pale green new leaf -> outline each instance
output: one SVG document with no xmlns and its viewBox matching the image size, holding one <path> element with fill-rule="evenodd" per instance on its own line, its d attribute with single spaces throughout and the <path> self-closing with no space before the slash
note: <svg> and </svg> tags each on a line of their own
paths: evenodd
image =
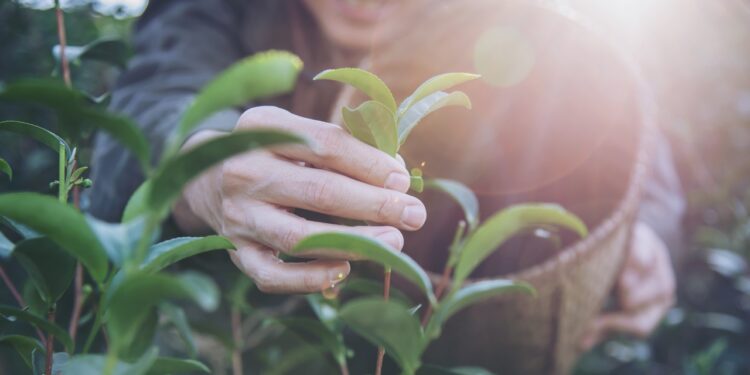
<svg viewBox="0 0 750 375">
<path fill-rule="evenodd" d="M 425 185 L 424 179 L 422 174 L 422 170 L 419 168 L 412 168 L 410 172 L 410 190 L 420 193 L 423 192 Z"/>
<path fill-rule="evenodd" d="M 371 100 L 363 103 L 355 109 L 344 107 L 342 109 L 342 116 L 346 127 L 354 137 L 394 157 L 398 149 L 398 140 L 395 119 L 393 113 L 388 110 L 384 105 L 376 101 Z"/>
<path fill-rule="evenodd" d="M 46 332 L 53 334 L 57 340 L 61 342 L 65 348 L 66 351 L 72 351 L 74 347 L 73 341 L 66 331 L 57 325 L 49 322 L 45 319 L 27 311 L 21 310 L 15 307 L 6 305 L 0 305 L 0 316 L 9 320 L 22 320 Z"/>
<path fill-rule="evenodd" d="M 398 111 L 398 116 L 403 116 L 412 106 L 428 96 L 439 91 L 443 91 L 462 83 L 482 77 L 480 75 L 468 73 L 447 73 L 435 76 L 429 79 L 422 84 L 406 99 L 400 104 Z"/>
<path fill-rule="evenodd" d="M 147 213 L 151 208 L 148 204 L 147 200 L 150 193 L 151 180 L 150 179 L 143 182 L 130 197 L 125 207 L 121 221 L 124 223 L 132 220 Z"/>
<path fill-rule="evenodd" d="M 390 90 L 382 80 L 374 74 L 368 71 L 358 68 L 340 68 L 338 69 L 329 69 L 320 73 L 313 78 L 315 80 L 332 80 L 348 84 L 356 88 L 372 99 L 384 105 L 391 113 L 395 114 L 397 108 L 395 100 Z"/>
<path fill-rule="evenodd" d="M 224 237 L 213 235 L 205 237 L 183 237 L 175 238 L 161 242 L 152 246 L 149 250 L 141 267 L 146 272 L 153 273 L 179 261 L 187 258 L 207 251 L 224 249 L 233 250 L 235 247 L 229 240 Z"/>
<path fill-rule="evenodd" d="M 420 359 L 425 346 L 425 341 L 420 324 L 416 317 L 408 313 L 408 308 L 392 301 L 385 301 L 381 298 L 357 299 L 346 304 L 340 311 L 340 318 L 355 332 L 376 346 L 383 346 L 387 354 L 397 362 L 405 374 L 413 374 L 420 367 Z"/>
<path fill-rule="evenodd" d="M 4 173 L 8 176 L 9 180 L 12 180 L 13 174 L 12 168 L 11 167 L 7 162 L 7 161 L 1 158 L 0 159 L 0 173 Z"/>
<path fill-rule="evenodd" d="M 185 112 L 178 129 L 175 144 L 179 145 L 196 125 L 214 113 L 225 108 L 243 105 L 247 105 L 251 101 L 287 93 L 293 89 L 303 64 L 297 56 L 289 52 L 272 50 L 252 55 L 232 65 L 202 89 Z"/>
<path fill-rule="evenodd" d="M 415 103 L 404 113 L 400 115 L 398 122 L 398 141 L 400 145 L 403 145 L 411 132 L 422 119 L 431 113 L 441 108 L 449 106 L 460 106 L 471 110 L 471 102 L 467 95 L 460 91 L 456 91 L 449 93 L 438 91 L 422 99 Z"/>
<path fill-rule="evenodd" d="M 47 236 L 59 246 L 67 251 L 82 262 L 94 279 L 99 282 L 103 281 L 108 269 L 107 255 L 97 238 L 90 228 L 83 215 L 73 208 L 51 197 L 34 193 L 10 193 L 0 195 L 0 216 L 5 216 Z"/>
<path fill-rule="evenodd" d="M 306 237 L 295 246 L 292 252 L 298 252 L 315 249 L 332 249 L 344 253 L 355 254 L 380 264 L 405 277 L 419 287 L 427 296 L 430 303 L 434 304 L 436 300 L 432 290 L 432 285 L 427 274 L 412 258 L 405 254 L 394 250 L 382 243 L 370 238 L 353 234 L 331 232 L 316 234 Z"/>
<path fill-rule="evenodd" d="M 463 210 L 465 218 L 469 228 L 469 233 L 473 232 L 476 228 L 479 222 L 479 204 L 476 196 L 469 187 L 457 181 L 448 179 L 441 179 L 438 178 L 426 180 L 425 187 L 437 190 L 447 194 L 457 202 Z"/>
<path fill-rule="evenodd" d="M 535 295 L 535 290 L 529 284 L 517 281 L 502 279 L 497 279 L 477 282 L 463 288 L 454 293 L 450 293 L 441 303 L 430 320 L 426 330 L 427 336 L 431 339 L 436 339 L 443 325 L 454 314 L 467 307 L 493 297 L 511 292 L 520 292 L 531 295 Z"/>
<path fill-rule="evenodd" d="M 476 267 L 503 243 L 511 237 L 528 229 L 542 225 L 548 225 L 557 226 L 569 229 L 575 232 L 581 237 L 585 237 L 588 232 L 585 224 L 576 216 L 558 205 L 552 204 L 518 204 L 505 209 L 497 213 L 486 221 L 472 234 L 467 239 L 459 256 L 455 271 L 454 282 L 454 287 L 460 286 Z"/>
</svg>

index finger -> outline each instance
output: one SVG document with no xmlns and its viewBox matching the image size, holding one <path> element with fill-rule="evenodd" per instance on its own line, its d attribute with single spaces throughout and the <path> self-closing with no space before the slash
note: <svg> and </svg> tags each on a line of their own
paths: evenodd
<svg viewBox="0 0 750 375">
<path fill-rule="evenodd" d="M 410 184 L 410 177 L 404 166 L 396 159 L 381 151 L 358 140 L 336 125 L 295 115 L 285 110 L 274 107 L 257 107 L 245 112 L 237 123 L 239 127 L 248 128 L 269 127 L 287 131 L 304 136 L 312 141 L 311 147 L 289 146 L 282 146 L 271 148 L 272 152 L 287 158 L 306 162 L 316 167 L 333 170 L 350 177 L 369 184 L 402 192 L 407 192 Z"/>
</svg>

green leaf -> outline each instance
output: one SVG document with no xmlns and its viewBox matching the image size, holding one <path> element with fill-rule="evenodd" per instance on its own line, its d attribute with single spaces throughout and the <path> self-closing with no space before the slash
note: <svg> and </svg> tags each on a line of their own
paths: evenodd
<svg viewBox="0 0 750 375">
<path fill-rule="evenodd" d="M 403 145 L 411 132 L 422 119 L 431 113 L 441 108 L 449 106 L 460 106 L 471 110 L 471 102 L 467 95 L 461 91 L 457 91 L 449 93 L 438 91 L 426 97 L 411 105 L 407 111 L 398 117 L 398 139 L 399 145 Z"/>
<path fill-rule="evenodd" d="M 35 350 L 40 352 L 44 352 L 44 348 L 40 342 L 34 338 L 20 335 L 5 335 L 0 337 L 0 344 L 10 345 L 16 350 L 26 364 L 31 369 L 33 368 L 32 353 Z"/>
<path fill-rule="evenodd" d="M 184 342 L 188 353 L 191 357 L 195 357 L 197 354 L 194 338 L 186 315 L 183 309 L 175 305 L 168 303 L 161 303 L 158 308 L 161 315 L 163 316 L 173 325 Z"/>
<path fill-rule="evenodd" d="M 70 253 L 82 263 L 97 282 L 103 281 L 108 269 L 107 257 L 105 251 L 88 225 L 83 215 L 73 208 L 51 197 L 33 193 L 9 193 L 0 195 L 0 215 L 5 216 L 47 236 L 58 245 Z"/>
<path fill-rule="evenodd" d="M 145 171 L 150 171 L 150 151 L 149 142 L 141 130 L 133 121 L 125 117 L 115 115 L 99 109 L 91 108 L 82 108 L 78 113 L 74 115 L 74 118 L 84 124 L 104 131 L 114 138 L 130 150 L 140 163 L 142 169 Z"/>
<path fill-rule="evenodd" d="M 355 293 L 369 296 L 382 295 L 384 286 L 382 282 L 369 279 L 350 277 L 343 283 L 341 293 Z M 398 302 L 404 305 L 413 305 L 413 301 L 408 296 L 398 289 L 392 288 L 390 291 L 390 299 Z"/>
<path fill-rule="evenodd" d="M 145 318 L 136 331 L 135 330 L 133 341 L 126 347 L 121 349 L 118 354 L 119 358 L 125 361 L 130 362 L 136 360 L 146 353 L 154 344 L 154 340 L 158 324 L 159 317 L 156 308 L 150 308 Z"/>
<path fill-rule="evenodd" d="M 243 273 L 237 272 L 235 279 L 226 297 L 230 305 L 230 307 L 238 309 L 243 313 L 248 314 L 251 312 L 252 308 L 248 301 L 247 293 L 253 285 L 252 280 Z"/>
<path fill-rule="evenodd" d="M 417 371 L 417 375 L 493 375 L 495 374 L 483 368 L 475 367 L 460 367 L 448 368 L 429 364 L 425 364 Z"/>
<path fill-rule="evenodd" d="M 404 115 L 412 106 L 428 96 L 439 91 L 443 91 L 462 83 L 482 77 L 480 75 L 467 73 L 447 73 L 432 77 L 419 86 L 409 97 L 403 101 L 399 107 L 398 112 L 399 117 Z"/>
<path fill-rule="evenodd" d="M 86 355 L 77 355 L 70 358 L 65 366 L 62 367 L 62 375 L 102 375 L 105 371 L 107 358 L 103 355 L 96 355 L 88 354 Z M 157 360 L 158 348 L 152 348 L 134 363 L 129 363 L 118 361 L 115 363 L 112 375 L 145 375 L 154 365 Z"/>
<path fill-rule="evenodd" d="M 45 351 L 32 350 L 33 373 L 36 375 L 45 375 L 46 366 L 46 358 Z M 52 354 L 52 368 L 51 370 L 52 374 L 59 374 L 67 363 L 69 359 L 69 354 L 65 352 L 58 352 Z"/>
<path fill-rule="evenodd" d="M 150 193 L 151 180 L 145 180 L 134 192 L 129 199 L 125 207 L 121 221 L 124 223 L 132 220 L 149 212 L 150 208 L 147 200 Z"/>
<path fill-rule="evenodd" d="M 21 310 L 12 306 L 4 305 L 0 305 L 0 315 L 9 320 L 14 321 L 18 319 L 22 320 L 46 332 L 53 334 L 58 341 L 60 341 L 68 352 L 73 352 L 74 344 L 67 332 L 57 325 L 27 311 Z"/>
<path fill-rule="evenodd" d="M 194 147 L 189 150 L 166 161 L 156 173 L 152 179 L 148 194 L 147 203 L 154 212 L 162 212 L 167 210 L 181 193 L 183 186 L 207 169 L 230 157 L 240 153 L 267 146 L 285 143 L 305 143 L 302 139 L 292 134 L 269 130 L 250 130 L 235 132 L 214 138 Z M 139 203 L 134 207 L 140 207 Z"/>
<path fill-rule="evenodd" d="M 251 101 L 287 93 L 293 89 L 303 64 L 297 56 L 288 52 L 272 50 L 255 54 L 236 63 L 227 69 L 203 88 L 183 115 L 174 143 L 179 145 L 196 125 L 214 113 L 222 109 L 235 106 L 246 105 Z"/>
<path fill-rule="evenodd" d="M 0 131 L 10 132 L 21 135 L 27 136 L 45 145 L 51 149 L 57 154 L 59 151 L 59 146 L 63 145 L 66 151 L 66 155 L 71 155 L 70 149 L 66 142 L 60 137 L 54 133 L 42 127 L 29 123 L 18 121 L 8 120 L 10 121 L 0 121 Z"/>
<path fill-rule="evenodd" d="M 28 227 L 5 217 L 0 216 L 0 222 L 7 226 L 10 229 L 24 239 L 28 239 L 32 238 L 41 237 L 42 235 Z"/>
<path fill-rule="evenodd" d="M 473 232 L 476 228 L 479 222 L 479 205 L 477 197 L 469 187 L 457 181 L 448 179 L 437 179 L 428 179 L 425 183 L 426 187 L 440 191 L 447 194 L 457 202 L 462 209 L 469 228 L 469 233 Z"/>
<path fill-rule="evenodd" d="M 50 306 L 60 299 L 72 282 L 76 263 L 74 258 L 60 248 L 46 236 L 20 241 L 13 250 L 13 255 L 25 270 L 45 303 Z"/>
<path fill-rule="evenodd" d="M 370 298 L 366 299 L 359 299 L 348 303 L 340 310 L 340 317 L 352 330 L 376 346 L 383 346 L 388 354 L 396 361 L 405 373 L 412 374 L 419 368 L 421 355 L 425 347 L 425 343 L 419 321 L 407 311 L 406 307 L 392 301 L 385 301 L 380 298 Z"/>
<path fill-rule="evenodd" d="M 224 249 L 233 250 L 235 247 L 229 240 L 224 237 L 214 235 L 205 237 L 183 237 L 175 238 L 161 242 L 152 246 L 149 251 L 141 267 L 145 272 L 154 273 L 172 264 L 189 257 L 205 252 L 213 250 Z"/>
<path fill-rule="evenodd" d="M 210 369 L 204 364 L 198 361 L 190 359 L 183 359 L 167 357 L 158 357 L 146 374 L 151 375 L 178 374 L 183 373 L 195 373 L 197 372 L 210 373 Z"/>
<path fill-rule="evenodd" d="M 10 257 L 12 253 L 15 246 L 15 244 L 8 239 L 1 231 L 0 234 L 0 259 L 6 259 Z"/>
<path fill-rule="evenodd" d="M 526 283 L 510 280 L 500 279 L 477 282 L 448 295 L 441 303 L 430 320 L 426 330 L 426 335 L 431 339 L 436 339 L 443 325 L 454 314 L 467 307 L 493 297 L 511 292 L 522 292 L 531 295 L 535 295 L 535 289 Z"/>
<path fill-rule="evenodd" d="M 11 167 L 7 162 L 7 161 L 1 158 L 0 159 L 0 172 L 4 173 L 8 176 L 9 180 L 12 180 L 13 174 L 12 168 Z"/>
<path fill-rule="evenodd" d="M 145 218 L 141 218 L 120 224 L 118 223 L 110 223 L 99 220 L 87 214 L 85 218 L 89 226 L 103 247 L 111 262 L 117 267 L 121 267 L 131 258 L 144 230 L 145 222 Z"/>
<path fill-rule="evenodd" d="M 432 285 L 427 274 L 414 260 L 405 254 L 394 250 L 381 242 L 362 236 L 352 234 L 331 232 L 315 234 L 305 238 L 294 247 L 293 252 L 316 249 L 334 249 L 345 253 L 356 254 L 378 263 L 400 274 L 415 284 L 425 293 L 432 304 L 436 301 L 432 289 Z"/>
<path fill-rule="evenodd" d="M 186 271 L 176 276 L 178 280 L 183 286 L 183 287 L 189 290 L 190 298 L 200 306 L 204 311 L 209 312 L 215 311 L 218 307 L 220 299 L 220 291 L 213 279 L 197 271 Z"/>
<path fill-rule="evenodd" d="M 410 172 L 410 189 L 418 193 L 423 192 L 424 188 L 424 180 L 422 174 L 422 170 L 419 168 L 412 168 Z"/>
<path fill-rule="evenodd" d="M 467 239 L 459 256 L 455 271 L 454 286 L 460 286 L 463 282 L 481 262 L 507 240 L 513 236 L 530 228 L 542 225 L 551 225 L 563 227 L 575 231 L 580 237 L 584 237 L 588 234 L 586 226 L 579 218 L 558 205 L 552 204 L 518 204 L 505 209 L 497 213 L 487 220 L 473 233 Z"/>
<path fill-rule="evenodd" d="M 342 109 L 342 114 L 345 125 L 349 131 L 354 137 L 395 157 L 398 147 L 398 142 L 395 119 L 393 114 L 382 104 L 376 101 L 366 101 L 355 109 L 344 107 Z"/>
<path fill-rule="evenodd" d="M 307 318 L 291 317 L 286 318 L 281 318 L 276 320 L 277 323 L 283 325 L 287 330 L 291 331 L 304 340 L 331 353 L 339 364 L 345 360 L 347 350 L 342 338 L 337 336 L 337 334 L 330 330 L 328 326 L 317 320 Z"/>
<path fill-rule="evenodd" d="M 106 37 L 94 41 L 84 46 L 66 46 L 65 54 L 69 62 L 75 62 L 83 60 L 92 60 L 104 62 L 124 69 L 131 54 L 131 50 L 127 43 L 120 39 Z M 60 48 L 58 44 L 53 47 L 53 55 L 56 60 L 60 61 Z"/>
<path fill-rule="evenodd" d="M 329 69 L 322 72 L 315 76 L 312 80 L 331 80 L 340 82 L 351 85 L 361 91 L 372 99 L 384 105 L 391 113 L 395 114 L 397 108 L 395 100 L 390 90 L 382 80 L 374 74 L 365 70 L 357 68 L 341 68 L 337 69 Z"/>
<path fill-rule="evenodd" d="M 70 181 L 75 181 L 79 179 L 88 169 L 88 168 L 89 167 L 85 166 L 76 169 L 73 171 L 67 180 Z"/>
</svg>

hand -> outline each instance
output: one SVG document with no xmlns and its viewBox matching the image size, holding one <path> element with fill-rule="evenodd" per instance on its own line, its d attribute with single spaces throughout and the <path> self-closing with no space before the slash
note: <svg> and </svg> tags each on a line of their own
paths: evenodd
<svg viewBox="0 0 750 375">
<path fill-rule="evenodd" d="M 640 338 L 646 338 L 656 327 L 674 302 L 675 296 L 675 280 L 671 262 L 667 247 L 663 242 L 649 226 L 641 222 L 637 222 L 634 229 L 630 248 L 626 257 L 624 266 L 617 280 L 616 290 L 620 311 L 604 313 L 593 322 L 584 336 L 581 345 L 584 350 L 588 350 L 612 333 L 620 332 L 633 335 Z"/>
<path fill-rule="evenodd" d="M 415 230 L 422 226 L 426 218 L 425 206 L 416 198 L 405 194 L 409 187 L 410 179 L 403 163 L 374 148 L 359 141 L 338 126 L 297 116 L 276 107 L 256 107 L 245 112 L 238 121 L 236 129 L 270 128 L 295 133 L 309 140 L 310 147 L 298 145 L 276 147 L 235 156 L 200 176 L 183 190 L 183 199 L 189 209 L 176 207 L 174 213 L 179 225 L 184 227 L 196 218 L 202 220 L 216 232 L 229 238 L 238 248 L 229 254 L 236 266 L 254 280 L 260 290 L 275 293 L 307 293 L 319 291 L 341 280 L 349 274 L 349 256 L 323 249 L 297 254 L 314 260 L 302 263 L 284 263 L 277 256 L 279 252 L 287 253 L 303 238 L 314 233 L 331 231 L 353 233 L 378 239 L 397 250 L 402 249 L 404 238 L 398 229 Z M 296 207 L 339 217 L 366 221 L 383 225 L 350 227 L 306 220 L 290 212 Z M 190 138 L 183 148 L 189 148 L 221 133 L 213 131 L 201 131 Z"/>
</svg>

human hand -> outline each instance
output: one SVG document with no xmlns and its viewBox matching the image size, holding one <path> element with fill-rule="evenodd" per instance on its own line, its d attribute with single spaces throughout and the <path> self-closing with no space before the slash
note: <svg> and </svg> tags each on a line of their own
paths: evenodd
<svg viewBox="0 0 750 375">
<path fill-rule="evenodd" d="M 620 311 L 602 313 L 590 326 L 581 343 L 582 349 L 588 350 L 612 333 L 625 333 L 641 338 L 647 337 L 656 327 L 674 302 L 675 296 L 675 279 L 670 258 L 667 247 L 654 231 L 645 223 L 637 222 L 634 228 L 632 241 L 622 270 L 616 284 L 616 292 Z"/>
<path fill-rule="evenodd" d="M 338 126 L 297 116 L 287 111 L 274 107 L 256 107 L 245 112 L 238 121 L 235 130 L 267 128 L 291 132 L 310 140 L 310 147 L 297 145 L 276 147 L 242 154 L 229 159 L 200 176 L 182 192 L 190 212 L 174 210 L 177 222 L 191 221 L 184 216 L 192 213 L 218 233 L 229 238 L 238 248 L 229 254 L 236 266 L 254 280 L 260 290 L 275 293 L 306 293 L 319 291 L 341 280 L 348 275 L 350 256 L 330 250 L 317 250 L 295 255 L 315 259 L 304 263 L 284 263 L 278 257 L 279 252 L 288 253 L 302 238 L 315 233 L 332 231 L 353 233 L 378 239 L 397 250 L 402 249 L 404 238 L 398 229 L 415 230 L 422 226 L 426 218 L 425 206 L 416 198 L 405 194 L 410 184 L 409 174 L 401 162 L 374 148 L 359 141 Z M 291 212 L 295 207 L 340 217 L 366 221 L 383 225 L 351 227 L 305 220 Z M 201 131 L 190 138 L 182 148 L 189 148 L 222 133 L 214 131 Z"/>
</svg>

